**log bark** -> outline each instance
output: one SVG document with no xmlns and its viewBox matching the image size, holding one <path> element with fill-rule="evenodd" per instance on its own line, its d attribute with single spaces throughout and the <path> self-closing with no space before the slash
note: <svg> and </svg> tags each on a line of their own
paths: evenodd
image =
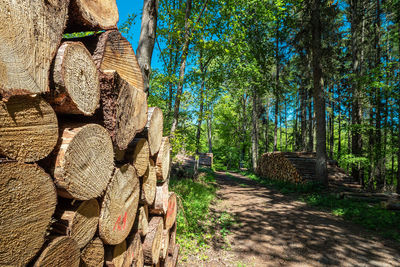
<svg viewBox="0 0 400 267">
<path fill-rule="evenodd" d="M 56 115 L 50 105 L 40 97 L 20 96 L 11 97 L 7 102 L 0 100 L 0 154 L 10 158 L 25 162 L 35 162 L 45 157 L 53 150 L 57 143 L 58 137 L 58 125 Z"/>
<path fill-rule="evenodd" d="M 106 70 L 114 70 L 118 72 L 121 77 L 138 90 L 144 91 L 143 77 L 136 57 L 131 45 L 127 39 L 122 36 L 120 32 L 116 30 L 107 31 L 99 36 L 93 54 L 93 58 L 99 70 L 103 71 Z"/>
<path fill-rule="evenodd" d="M 127 164 L 119 168 L 117 168 L 108 186 L 104 197 L 102 203 L 99 221 L 99 234 L 105 244 L 114 245 L 121 243 L 128 235 L 133 225 L 138 208 L 140 189 L 139 180 L 136 175 L 134 167 L 128 164 Z"/>
<path fill-rule="evenodd" d="M 89 242 L 83 250 L 82 249 L 81 256 L 81 261 L 80 266 L 83 267 L 100 267 L 104 265 L 104 255 L 105 257 L 104 247 L 103 243 L 100 238 L 96 237 L 96 238 Z"/>
<path fill-rule="evenodd" d="M 168 230 L 173 226 L 176 220 L 177 212 L 177 198 L 175 193 L 170 191 L 168 201 L 168 206 L 167 211 L 165 217 L 165 226 L 164 228 Z"/>
<path fill-rule="evenodd" d="M 148 118 L 146 126 L 144 129 L 138 136 L 143 137 L 147 139 L 149 144 L 150 156 L 154 156 L 158 152 L 160 148 L 163 135 L 163 114 L 161 109 L 157 107 L 149 107 L 148 110 Z"/>
<path fill-rule="evenodd" d="M 123 264 L 123 267 L 128 267 L 132 266 L 137 267 L 142 267 L 144 264 L 143 252 L 141 240 L 139 233 L 136 232 L 134 235 L 128 238 L 129 248 L 128 246 L 126 257 Z"/>
<path fill-rule="evenodd" d="M 161 259 L 165 260 L 168 256 L 168 250 L 170 237 L 169 232 L 170 231 L 165 229 L 163 230 L 162 239 L 161 251 L 160 255 Z"/>
<path fill-rule="evenodd" d="M 159 215 L 165 215 L 167 211 L 168 207 L 169 193 L 168 188 L 168 184 L 166 181 L 165 183 L 161 185 L 156 187 L 156 194 L 154 203 L 150 210 L 151 215 L 152 214 Z"/>
<path fill-rule="evenodd" d="M 0 216 L 1 220 L 0 227 L 0 266 L 22 266 L 28 263 L 40 249 L 43 244 L 47 229 L 50 224 L 51 217 L 55 210 L 57 199 L 54 185 L 50 176 L 44 172 L 41 168 L 34 164 L 33 165 L 16 162 L 8 162 L 4 163 L 0 163 Z"/>
<path fill-rule="evenodd" d="M 129 145 L 129 146 L 125 154 L 125 159 L 134 166 L 137 172 L 137 175 L 140 177 L 144 176 L 148 170 L 149 166 L 149 146 L 147 140 L 144 138 L 135 138 Z"/>
<path fill-rule="evenodd" d="M 163 266 L 169 267 L 173 267 L 177 266 L 179 251 L 179 246 L 180 245 L 176 244 L 172 256 L 168 256 L 165 262 L 165 265 Z"/>
<path fill-rule="evenodd" d="M 82 202 L 68 201 L 70 203 L 65 203 L 66 201 L 64 201 L 58 205 L 55 215 L 57 221 L 53 223 L 52 228 L 55 233 L 69 236 L 76 241 L 80 249 L 86 246 L 89 241 L 93 238 L 97 230 L 97 228 L 100 210 L 99 205 L 96 199 L 93 199 Z"/>
<path fill-rule="evenodd" d="M 80 262 L 80 252 L 76 241 L 69 237 L 64 236 L 58 237 L 51 241 L 43 251 L 35 263 L 33 267 L 39 267 L 44 266 L 42 267 L 53 266 L 65 266 L 78 267 Z"/>
<path fill-rule="evenodd" d="M 47 98 L 57 113 L 92 115 L 99 106 L 100 92 L 99 75 L 95 64 L 90 53 L 81 42 L 64 42 L 60 47 L 55 58 L 54 65 L 52 72 L 52 85 L 51 92 Z"/>
<path fill-rule="evenodd" d="M 114 144 L 121 150 L 126 149 L 128 145 L 133 139 L 135 135 L 143 130 L 147 122 L 147 97 L 145 93 L 132 86 L 115 71 L 109 71 L 107 70 L 100 74 L 101 109 L 100 112 L 103 119 L 104 126 L 109 132 Z"/>
<path fill-rule="evenodd" d="M 118 8 L 117 7 L 116 0 L 97 0 L 95 1 L 91 0 L 72 0 L 69 8 L 67 26 L 66 32 L 73 32 L 90 31 L 105 30 L 116 29 L 119 18 Z"/>
<path fill-rule="evenodd" d="M 115 246 L 107 246 L 106 249 L 106 257 L 105 255 L 106 266 L 111 267 L 122 267 L 125 260 L 127 253 L 127 249 L 126 242 L 124 239 L 122 242 Z"/>
<path fill-rule="evenodd" d="M 176 221 L 173 226 L 170 230 L 170 237 L 168 249 L 168 255 L 170 255 L 170 256 L 174 254 L 175 247 L 176 243 L 176 238 L 177 226 Z"/>
<path fill-rule="evenodd" d="M 147 170 L 145 174 L 142 178 L 141 198 L 141 202 L 148 205 L 153 205 L 155 199 L 157 182 L 155 165 L 153 160 L 149 158 L 149 165 Z"/>
<path fill-rule="evenodd" d="M 163 231 L 163 222 L 161 217 L 154 217 L 150 220 L 149 227 L 149 231 L 144 240 L 143 245 L 144 262 L 147 264 L 158 264 L 161 250 L 162 235 Z"/>
<path fill-rule="evenodd" d="M 51 163 L 50 171 L 53 175 L 55 183 L 58 189 L 58 194 L 63 197 L 81 200 L 87 200 L 98 197 L 102 194 L 111 178 L 112 172 L 114 168 L 113 157 L 113 148 L 111 140 L 106 130 L 101 126 L 94 124 L 88 124 L 83 126 L 73 125 L 64 125 L 61 131 L 62 133 L 59 145 L 50 159 Z"/>
<path fill-rule="evenodd" d="M 158 153 L 156 159 L 156 172 L 158 181 L 163 182 L 168 179 L 169 175 L 170 167 L 170 149 L 171 147 L 169 141 L 169 137 L 163 137 L 162 140 L 159 152 Z"/>
<path fill-rule="evenodd" d="M 48 91 L 49 75 L 50 66 L 62 38 L 67 16 L 69 0 L 61 1 L 34 1 L 16 0 L 14 1 L 2 1 L 0 4 L 0 22 L 0 37 L 2 44 L 0 50 L 0 93 L 3 97 L 8 98 L 12 95 L 19 94 L 36 94 Z"/>
<path fill-rule="evenodd" d="M 146 236 L 149 230 L 148 226 L 149 218 L 148 207 L 149 206 L 145 205 L 139 208 L 137 217 L 134 228 L 142 237 Z"/>
</svg>

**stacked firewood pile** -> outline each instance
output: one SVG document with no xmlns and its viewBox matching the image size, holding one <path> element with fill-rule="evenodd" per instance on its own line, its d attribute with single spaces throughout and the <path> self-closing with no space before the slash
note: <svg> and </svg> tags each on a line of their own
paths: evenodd
<svg viewBox="0 0 400 267">
<path fill-rule="evenodd" d="M 288 181 L 296 183 L 302 182 L 303 180 L 297 170 L 291 162 L 286 158 L 284 153 L 280 152 L 271 152 L 269 153 L 265 153 L 259 158 L 257 167 L 256 174 L 262 177 L 266 177 L 271 179 L 275 179 L 279 180 Z"/>
<path fill-rule="evenodd" d="M 40 1 L 15 0 L 0 2 L 0 34 L 2 41 L 0 54 L 0 266 L 104 266 L 176 266 L 179 248 L 175 243 L 177 206 L 176 195 L 168 190 L 170 163 L 170 145 L 168 137 L 163 137 L 163 113 L 158 107 L 148 107 L 141 71 L 132 47 L 117 29 L 118 12 L 115 0 L 93 1 L 86 0 Z M 102 30 L 99 34 L 77 40 L 61 40 L 64 33 Z"/>
</svg>

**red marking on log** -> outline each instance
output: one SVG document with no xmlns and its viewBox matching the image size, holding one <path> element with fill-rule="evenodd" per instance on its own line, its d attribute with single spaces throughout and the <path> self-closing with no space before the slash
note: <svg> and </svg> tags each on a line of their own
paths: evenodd
<svg viewBox="0 0 400 267">
<path fill-rule="evenodd" d="M 125 212 L 123 219 L 123 223 L 121 228 L 120 222 L 121 224 L 121 216 L 119 216 L 114 226 L 113 230 L 115 231 L 116 226 L 118 231 L 123 230 L 124 230 L 126 226 L 127 218 L 127 212 Z"/>
<path fill-rule="evenodd" d="M 126 211 L 123 219 L 123 228 L 121 229 L 125 229 L 126 225 L 127 217 L 127 213 Z"/>
</svg>

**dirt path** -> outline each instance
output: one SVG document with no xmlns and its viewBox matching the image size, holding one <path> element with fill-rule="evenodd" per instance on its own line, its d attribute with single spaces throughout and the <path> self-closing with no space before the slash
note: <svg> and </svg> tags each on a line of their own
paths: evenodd
<svg viewBox="0 0 400 267">
<path fill-rule="evenodd" d="M 231 246 L 227 248 L 219 242 L 214 242 L 205 254 L 208 259 L 202 261 L 198 258 L 192 257 L 181 266 L 318 266 L 400 266 L 400 246 L 396 244 L 373 235 L 357 226 L 342 220 L 326 212 L 320 211 L 294 199 L 292 197 L 283 195 L 276 191 L 261 186 L 245 177 L 238 174 L 233 174 L 234 179 L 225 173 L 217 172 L 217 181 L 221 188 L 218 192 L 219 201 L 212 207 L 213 213 L 227 212 L 233 214 L 236 222 L 230 230 L 231 232 L 227 237 Z"/>
</svg>

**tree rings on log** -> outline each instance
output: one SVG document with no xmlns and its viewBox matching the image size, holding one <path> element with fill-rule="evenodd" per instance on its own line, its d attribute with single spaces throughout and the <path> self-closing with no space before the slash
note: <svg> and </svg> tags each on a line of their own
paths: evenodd
<svg viewBox="0 0 400 267">
<path fill-rule="evenodd" d="M 103 243 L 100 238 L 97 237 L 88 243 L 81 253 L 81 262 L 80 266 L 83 267 L 100 267 L 104 265 L 104 255 L 105 257 L 104 247 Z"/>
<path fill-rule="evenodd" d="M 176 220 L 177 212 L 177 197 L 175 193 L 170 191 L 168 201 L 168 206 L 167 211 L 165 217 L 165 229 L 167 229 L 169 230 L 174 224 Z"/>
<path fill-rule="evenodd" d="M 148 206 L 146 205 L 142 206 L 138 209 L 138 211 L 137 218 L 135 222 L 135 228 L 134 228 L 143 238 L 148 232 L 148 223 L 149 221 Z"/>
<path fill-rule="evenodd" d="M 143 132 L 138 135 L 145 137 L 146 138 L 147 138 L 149 145 L 150 156 L 154 156 L 159 150 L 160 148 L 163 135 L 163 114 L 161 109 L 157 107 L 149 107 L 148 110 L 148 120 L 145 128 Z"/>
<path fill-rule="evenodd" d="M 98 222 L 100 210 L 99 205 L 96 199 L 92 199 L 85 201 L 81 202 L 77 202 L 73 201 L 74 203 L 69 205 L 67 204 L 62 205 L 58 204 L 58 209 L 56 213 L 57 220 L 52 226 L 54 232 L 64 235 L 68 235 L 76 241 L 80 249 L 84 247 L 93 237 L 97 229 Z"/>
<path fill-rule="evenodd" d="M 128 247 L 127 252 L 124 263 L 123 262 L 123 267 L 132 267 L 130 266 L 138 267 L 142 267 L 144 263 L 143 252 L 141 240 L 139 233 L 136 232 L 134 235 L 129 238 L 128 237 L 129 242 L 129 246 Z"/>
<path fill-rule="evenodd" d="M 122 267 L 126 257 L 127 253 L 127 247 L 126 242 L 124 239 L 123 241 L 115 246 L 107 246 L 106 249 L 106 259 L 105 257 L 106 262 L 106 266 L 111 267 Z"/>
<path fill-rule="evenodd" d="M 90 53 L 81 42 L 64 42 L 59 48 L 56 56 L 52 73 L 53 83 L 53 87 L 49 95 L 48 99 L 54 108 L 56 112 L 68 114 L 75 114 L 92 115 L 99 105 L 100 93 L 100 85 L 98 71 Z"/>
<path fill-rule="evenodd" d="M 155 165 L 152 159 L 149 159 L 149 165 L 147 170 L 145 174 L 142 178 L 141 198 L 141 202 L 148 205 L 153 205 L 155 199 L 157 182 L 156 174 Z"/>
<path fill-rule="evenodd" d="M 169 234 L 169 230 L 164 229 L 163 231 L 162 238 L 161 253 L 160 257 L 164 260 L 168 257 L 168 251 L 170 236 Z"/>
<path fill-rule="evenodd" d="M 57 143 L 58 137 L 58 127 L 57 118 L 51 106 L 44 100 L 40 97 L 20 96 L 15 96 L 6 101 L 0 101 L 0 154 L 15 160 L 26 162 L 35 162 L 45 157 L 53 150 Z"/>
<path fill-rule="evenodd" d="M 158 181 L 164 182 L 167 178 L 168 179 L 170 168 L 170 146 L 169 137 L 163 137 L 162 140 L 159 152 L 158 152 L 156 160 L 156 172 Z"/>
<path fill-rule="evenodd" d="M 87 200 L 98 197 L 102 194 L 111 178 L 114 167 L 113 156 L 113 148 L 112 143 L 107 131 L 102 127 L 96 124 L 88 124 L 81 127 L 78 125 L 66 125 L 62 131 L 61 144 L 55 152 L 57 154 L 54 165 L 53 176 L 58 189 L 59 195 L 66 198 L 72 198 L 80 200 Z"/>
<path fill-rule="evenodd" d="M 152 214 L 161 215 L 165 215 L 167 211 L 168 207 L 169 193 L 168 187 L 168 183 L 166 181 L 165 183 L 161 185 L 156 187 L 156 194 L 154 203 L 150 210 L 151 215 Z"/>
<path fill-rule="evenodd" d="M 23 94 L 36 94 L 48 91 L 50 65 L 61 41 L 67 17 L 69 0 L 35 1 L 16 0 L 12 1 L 1 1 L 0 6 L 0 37 L 1 41 L 0 56 L 0 93 L 3 97 L 7 98 L 12 95 Z"/>
<path fill-rule="evenodd" d="M 168 249 L 168 253 L 169 255 L 173 255 L 175 249 L 176 239 L 177 225 L 175 221 L 175 224 L 171 227 L 170 232 L 170 237 Z"/>
<path fill-rule="evenodd" d="M 118 8 L 117 7 L 116 0 L 71 0 L 69 11 L 69 15 L 66 32 L 79 32 L 85 30 L 87 31 L 116 29 L 119 18 Z"/>
<path fill-rule="evenodd" d="M 147 97 L 145 93 L 132 86 L 123 79 L 119 75 L 116 71 L 110 71 L 106 70 L 100 74 L 101 110 L 104 126 L 109 132 L 114 144 L 121 150 L 126 149 L 137 133 L 143 130 L 147 122 Z"/>
<path fill-rule="evenodd" d="M 101 71 L 108 70 L 114 70 L 118 72 L 121 77 L 138 90 L 144 91 L 144 86 L 142 73 L 136 57 L 131 45 L 127 39 L 122 36 L 120 32 L 116 30 L 108 31 L 100 35 L 93 56 L 95 62 Z"/>
<path fill-rule="evenodd" d="M 108 186 L 105 194 L 102 203 L 99 221 L 99 234 L 105 244 L 114 245 L 121 243 L 128 235 L 134 223 L 139 201 L 140 187 L 139 180 L 136 174 L 134 167 L 127 163 L 120 168 L 117 168 Z"/>
<path fill-rule="evenodd" d="M 161 250 L 161 246 L 163 230 L 163 221 L 161 217 L 154 217 L 150 220 L 149 225 L 149 231 L 144 240 L 143 245 L 144 262 L 147 264 L 157 264 L 159 261 L 160 254 Z"/>
<path fill-rule="evenodd" d="M 173 267 L 177 266 L 179 251 L 179 245 L 177 244 L 175 244 L 174 251 L 172 255 L 168 256 L 165 262 L 164 266 L 169 267 Z"/>
<path fill-rule="evenodd" d="M 76 241 L 69 237 L 64 236 L 58 237 L 51 241 L 43 251 L 33 266 L 36 267 L 59 266 L 65 266 L 78 267 L 80 262 L 80 252 L 78 247 Z"/>
<path fill-rule="evenodd" d="M 149 148 L 147 140 L 144 138 L 135 138 L 129 145 L 129 147 L 125 154 L 125 156 L 126 160 L 132 164 L 135 168 L 137 172 L 137 174 L 140 178 L 146 174 L 149 167 Z"/>
<path fill-rule="evenodd" d="M 1 220 L 0 229 L 0 266 L 22 266 L 28 263 L 40 249 L 44 242 L 45 235 L 55 209 L 57 200 L 55 188 L 50 176 L 44 172 L 41 168 L 34 164 L 26 164 L 18 162 L 9 162 L 5 163 L 0 163 L 0 216 Z"/>
</svg>

